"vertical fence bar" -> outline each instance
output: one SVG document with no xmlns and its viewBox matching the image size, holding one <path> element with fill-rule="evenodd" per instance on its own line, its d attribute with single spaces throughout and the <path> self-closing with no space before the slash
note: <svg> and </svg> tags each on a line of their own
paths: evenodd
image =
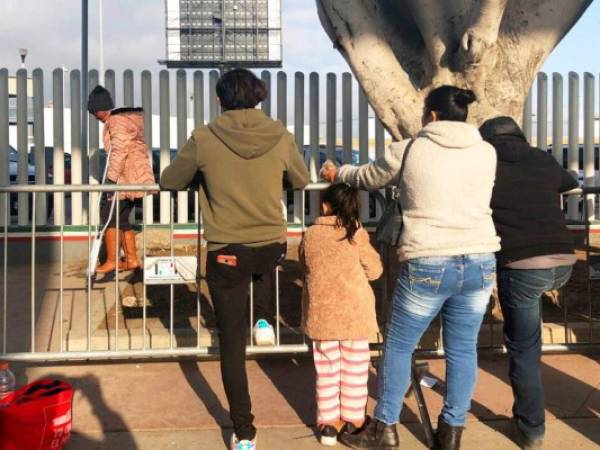
<svg viewBox="0 0 600 450">
<path fill-rule="evenodd" d="M 523 131 L 526 138 L 528 142 L 531 142 L 532 134 L 532 87 L 529 87 L 529 91 L 528 91 L 524 106 L 523 113 Z"/>
<path fill-rule="evenodd" d="M 202 71 L 199 70 L 194 72 L 193 79 L 193 101 L 194 117 L 194 126 L 197 127 L 203 125 L 205 120 L 204 108 L 205 104 L 204 99 L 204 75 Z"/>
<path fill-rule="evenodd" d="M 569 132 L 568 155 L 568 170 L 579 171 L 579 82 L 579 75 L 574 72 L 569 72 Z M 578 198 L 575 196 L 568 196 L 567 203 L 567 218 L 570 220 L 577 220 L 579 216 L 578 207 Z"/>
<path fill-rule="evenodd" d="M 142 271 L 142 296 L 143 294 L 142 303 L 142 350 L 146 350 L 147 330 L 147 297 L 146 274 L 146 256 L 147 252 L 146 229 L 146 221 L 142 221 L 142 245 L 143 249 L 142 256 L 142 264 L 143 262 Z M 150 202 L 144 202 L 142 206 L 143 210 L 142 213 L 143 217 L 146 217 L 146 208 Z"/>
<path fill-rule="evenodd" d="M 87 221 L 88 243 L 88 258 L 87 283 L 87 291 L 86 316 L 87 320 L 86 329 L 86 334 L 87 352 L 91 351 L 91 305 L 92 283 L 92 256 L 91 258 L 92 240 L 91 210 L 89 207 L 87 210 Z"/>
<path fill-rule="evenodd" d="M 287 127 L 288 120 L 287 107 L 287 74 L 280 70 L 277 74 L 277 119 L 279 120 Z"/>
<path fill-rule="evenodd" d="M 4 219 L 3 248 L 3 353 L 6 354 L 7 350 L 7 306 L 8 266 L 8 224 L 10 220 L 9 215 L 9 193 L 4 193 L 4 209 L 5 215 Z"/>
<path fill-rule="evenodd" d="M 123 74 L 123 98 L 125 107 L 134 107 L 134 72 L 130 69 L 126 69 Z"/>
<path fill-rule="evenodd" d="M 277 90 L 277 119 L 281 121 L 284 126 L 287 130 L 287 75 L 282 71 L 278 71 L 276 80 Z M 288 221 L 288 200 L 287 191 L 284 190 L 282 194 L 282 213 L 285 220 Z"/>
<path fill-rule="evenodd" d="M 261 103 L 261 109 L 267 116 L 271 116 L 272 108 L 272 100 L 271 87 L 272 89 L 271 75 L 270 71 L 264 69 L 261 73 L 261 80 L 265 83 L 267 94 L 265 99 Z"/>
<path fill-rule="evenodd" d="M 380 119 L 376 117 L 375 120 L 375 158 L 380 158 L 384 156 L 385 150 L 385 129 Z"/>
<path fill-rule="evenodd" d="M 279 270 L 279 266 L 275 266 L 275 290 L 276 312 L 276 345 L 279 346 L 281 345 L 280 337 L 281 335 L 280 328 L 281 330 L 280 324 L 281 320 L 280 315 L 280 289 Z"/>
<path fill-rule="evenodd" d="M 383 157 L 385 152 L 385 129 L 380 119 L 377 116 L 375 119 L 375 158 L 377 159 Z M 383 213 L 381 205 L 376 201 L 376 214 L 378 218 Z M 383 194 L 384 190 L 381 191 Z"/>
<path fill-rule="evenodd" d="M 320 157 L 320 144 L 319 140 L 320 134 L 319 109 L 319 76 L 317 72 L 312 72 L 309 77 L 309 111 L 310 133 L 310 143 L 309 172 L 311 182 L 317 182 L 318 178 L 318 168 Z M 319 194 L 315 191 L 310 191 L 309 196 L 310 200 L 309 211 L 310 221 L 312 222 L 317 216 L 319 212 Z"/>
<path fill-rule="evenodd" d="M 160 172 L 161 174 L 170 163 L 170 107 L 169 84 L 169 70 L 161 70 L 159 76 L 159 105 L 160 127 Z M 160 224 L 169 224 L 170 206 L 170 196 L 169 192 L 160 192 Z"/>
<path fill-rule="evenodd" d="M 171 283 L 169 286 L 170 295 L 169 296 L 169 318 L 170 316 L 169 325 L 169 349 L 173 349 L 174 345 L 174 289 L 174 285 Z M 170 197 L 170 243 L 171 261 L 174 261 L 175 252 L 174 243 L 174 197 L 169 191 Z"/>
<path fill-rule="evenodd" d="M 35 328 L 35 292 L 36 288 L 35 284 L 36 278 L 36 221 L 33 219 L 31 226 L 31 265 L 30 280 L 31 298 L 30 302 L 31 312 L 31 352 L 35 353 L 35 335 L 36 337 Z M 32 192 L 32 217 L 35 217 L 36 211 L 36 192 Z"/>
<path fill-rule="evenodd" d="M 250 280 L 249 295 L 250 299 L 249 314 L 250 324 L 249 322 L 250 343 L 250 347 L 254 347 L 254 338 L 253 334 L 254 318 L 254 281 L 252 277 Z"/>
<path fill-rule="evenodd" d="M 154 166 L 153 148 L 152 135 L 153 130 L 152 115 L 152 76 L 150 71 L 144 70 L 141 74 L 141 84 L 142 104 L 144 120 L 144 137 L 148 150 L 148 154 L 151 166 Z M 144 223 L 152 224 L 154 215 L 153 200 L 154 194 L 152 195 L 145 195 L 143 202 L 143 219 Z"/>
<path fill-rule="evenodd" d="M 82 36 L 81 45 L 81 102 L 78 109 L 81 113 L 81 142 L 83 170 L 83 180 L 87 185 L 89 182 L 89 152 L 88 113 L 87 109 L 89 92 L 88 70 L 89 54 L 88 38 L 89 34 L 89 23 L 88 0 L 82 0 L 82 9 L 81 32 Z M 90 198 L 89 193 L 84 200 L 84 206 L 88 212 L 87 216 L 88 222 L 92 219 L 90 212 L 91 205 L 89 204 Z"/>
<path fill-rule="evenodd" d="M 7 69 L 0 69 L 0 184 L 4 185 L 8 185 L 10 181 L 9 174 L 9 108 L 8 73 Z M 2 333 L 2 353 L 7 354 L 7 301 L 8 269 L 7 265 L 8 259 L 8 227 L 10 223 L 10 209 L 9 198 L 10 194 L 4 193 L 2 196 L 2 201 L 0 205 L 0 220 L 3 230 L 3 261 L 2 266 L 3 276 L 2 280 L 3 296 Z"/>
<path fill-rule="evenodd" d="M 0 69 L 0 185 L 8 185 L 10 181 L 9 170 L 9 102 L 8 79 L 8 69 Z M 7 226 L 10 222 L 10 218 L 9 211 L 5 211 L 5 200 L 11 194 L 5 194 L 0 204 L 0 226 Z M 7 234 L 7 229 L 5 228 L 3 233 Z"/>
<path fill-rule="evenodd" d="M 40 69 L 35 69 L 32 74 L 33 80 L 33 116 L 34 121 L 33 126 L 34 148 L 35 182 L 37 185 L 46 184 L 47 180 L 45 143 L 44 130 L 44 88 L 43 71 Z M 36 217 L 31 219 L 35 221 L 37 225 L 45 225 L 47 216 L 47 193 L 37 193 Z"/>
<path fill-rule="evenodd" d="M 92 114 L 87 114 L 89 122 L 88 128 L 89 130 L 88 153 L 89 177 L 89 184 L 100 184 L 102 176 L 100 172 L 101 168 L 100 160 L 101 158 L 99 138 L 99 122 Z M 89 208 L 92 213 L 91 221 L 93 225 L 99 225 L 99 212 L 98 203 L 101 193 L 98 192 L 94 193 L 90 193 L 88 197 L 90 203 Z M 89 78 L 88 93 L 98 84 L 98 70 L 91 70 L 89 73 Z M 103 150 L 108 153 L 108 148 Z"/>
<path fill-rule="evenodd" d="M 58 68 L 53 71 L 53 183 L 58 185 L 65 184 L 64 157 L 64 119 L 63 115 L 64 107 L 63 100 L 64 96 L 63 89 L 63 82 L 64 72 L 62 68 Z M 64 215 L 64 193 L 57 192 L 53 194 L 54 214 L 54 225 L 63 225 Z"/>
<path fill-rule="evenodd" d="M 591 258 L 591 244 L 592 246 L 591 237 L 591 225 L 589 220 L 584 220 L 584 229 L 585 233 L 584 242 L 586 255 L 585 270 L 586 276 L 588 277 L 587 281 L 588 319 L 588 342 L 593 342 L 593 331 L 594 325 L 592 291 L 592 280 L 590 276 Z M 589 215 L 587 208 L 587 194 L 583 194 L 583 217 L 588 217 Z"/>
<path fill-rule="evenodd" d="M 548 77 L 546 73 L 540 72 L 537 77 L 537 144 L 536 142 L 537 147 L 545 151 L 548 149 Z"/>
<path fill-rule="evenodd" d="M 114 70 L 110 69 L 105 71 L 104 78 L 104 86 L 110 93 L 113 100 L 117 100 L 116 91 L 116 76 Z"/>
<path fill-rule="evenodd" d="M 595 174 L 594 159 L 594 144 L 595 136 L 594 127 L 595 105 L 595 78 L 593 74 L 585 72 L 584 77 L 584 152 L 583 156 L 584 186 L 593 186 Z M 584 196 L 584 200 L 587 204 L 588 217 L 584 217 L 584 220 L 593 220 L 595 216 L 595 205 L 596 195 Z"/>
<path fill-rule="evenodd" d="M 60 266 L 59 275 L 60 279 L 59 284 L 59 327 L 60 351 L 64 352 L 64 345 L 63 326 L 64 322 L 63 318 L 64 304 L 63 300 L 64 296 L 64 225 L 66 220 L 64 204 L 65 204 L 65 193 L 62 191 L 61 204 L 61 210 L 63 214 L 59 221 L 60 225 Z"/>
<path fill-rule="evenodd" d="M 327 73 L 326 96 L 326 137 L 327 159 L 335 163 L 337 158 L 336 151 L 337 127 L 337 79 L 335 73 Z"/>
<path fill-rule="evenodd" d="M 369 160 L 369 119 L 368 115 L 369 111 L 369 106 L 367 97 L 363 89 L 359 88 L 359 165 L 367 164 Z M 361 191 L 360 195 L 361 205 L 361 220 L 363 223 L 368 221 L 370 217 L 369 208 L 369 193 Z"/>
<path fill-rule="evenodd" d="M 552 126 L 553 130 L 552 143 L 552 152 L 554 157 L 561 166 L 562 168 L 564 166 L 563 159 L 563 92 L 563 78 L 561 74 L 557 73 L 553 73 L 552 80 L 553 81 L 552 86 L 553 90 L 552 99 Z"/>
<path fill-rule="evenodd" d="M 294 135 L 296 145 L 303 159 L 306 161 L 304 157 L 304 141 L 305 119 L 305 80 L 304 73 L 300 72 L 296 72 L 294 76 Z M 294 195 L 293 221 L 297 223 L 304 220 L 305 211 L 303 208 L 305 192 L 301 191 L 302 192 L 295 192 Z"/>
<path fill-rule="evenodd" d="M 119 347 L 119 295 L 120 297 L 119 288 L 119 273 L 120 251 L 121 244 L 120 227 L 120 193 L 114 192 L 115 209 L 113 213 L 115 214 L 116 235 L 115 252 L 114 258 L 116 262 L 115 273 L 115 285 L 114 289 L 115 297 L 115 351 L 118 351 Z"/>
<path fill-rule="evenodd" d="M 198 225 L 197 250 L 197 265 L 196 308 L 197 306 L 196 319 L 197 333 L 196 346 L 200 348 L 201 312 L 201 294 L 202 272 L 201 268 L 202 262 L 202 228 L 203 220 L 199 205 L 199 190 L 194 194 L 195 208 L 195 215 Z M 194 72 L 193 79 L 193 110 L 194 128 L 204 125 L 204 76 L 202 71 L 199 70 Z"/>
<path fill-rule="evenodd" d="M 342 76 L 342 134 L 343 156 L 343 164 L 352 164 L 353 143 L 352 134 L 352 115 L 353 111 L 352 100 L 352 83 L 353 81 L 352 74 L 348 73 L 344 73 Z"/>
<path fill-rule="evenodd" d="M 204 109 L 205 105 L 204 96 L 204 76 L 203 72 L 198 70 L 194 72 L 193 79 L 193 104 L 194 124 L 194 128 L 204 125 L 205 119 L 205 113 Z M 201 232 L 202 222 L 201 212 L 199 209 L 199 196 L 197 192 L 194 196 L 195 208 L 195 216 L 199 226 L 199 232 Z M 201 244 L 201 239 L 199 236 L 199 244 Z"/>
<path fill-rule="evenodd" d="M 71 118 L 71 184 L 78 185 L 83 183 L 82 133 L 81 126 L 81 114 L 78 113 L 81 103 L 81 83 L 79 70 L 74 70 L 70 72 L 70 94 Z M 80 225 L 84 224 L 83 195 L 81 192 L 73 192 L 71 195 L 71 221 L 72 225 Z"/>
<path fill-rule="evenodd" d="M 27 72 L 24 68 L 17 71 L 17 145 L 18 157 L 17 182 L 20 184 L 28 184 L 29 180 L 28 141 L 28 119 L 27 88 Z M 18 193 L 18 225 L 23 226 L 29 224 L 29 204 L 28 193 Z"/>
<path fill-rule="evenodd" d="M 209 74 L 209 121 L 211 121 L 218 116 L 220 108 L 218 102 L 217 103 L 216 87 L 219 77 L 219 72 L 215 70 L 211 70 Z"/>
<path fill-rule="evenodd" d="M 185 70 L 181 69 L 176 72 L 176 97 L 177 119 L 177 144 L 178 148 L 182 148 L 185 144 L 188 136 L 187 123 L 187 79 Z M 177 193 L 177 219 L 178 223 L 188 223 L 188 191 L 183 191 Z"/>
</svg>

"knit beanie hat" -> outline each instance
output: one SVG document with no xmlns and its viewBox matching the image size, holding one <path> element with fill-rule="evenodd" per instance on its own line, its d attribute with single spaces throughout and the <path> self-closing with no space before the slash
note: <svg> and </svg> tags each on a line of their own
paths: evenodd
<svg viewBox="0 0 600 450">
<path fill-rule="evenodd" d="M 98 111 L 108 111 L 114 109 L 114 104 L 109 91 L 102 86 L 98 85 L 92 91 L 89 96 L 88 101 L 88 111 L 93 114 Z"/>
</svg>

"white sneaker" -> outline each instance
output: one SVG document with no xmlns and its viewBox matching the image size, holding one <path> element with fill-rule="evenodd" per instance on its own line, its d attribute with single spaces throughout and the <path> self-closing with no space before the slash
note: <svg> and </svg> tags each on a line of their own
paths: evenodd
<svg viewBox="0 0 600 450">
<path fill-rule="evenodd" d="M 269 324 L 266 320 L 261 319 L 256 322 L 253 332 L 255 344 L 259 346 L 267 346 L 275 344 L 275 334 L 273 326 Z"/>
<path fill-rule="evenodd" d="M 238 440 L 234 432 L 231 437 L 230 450 L 256 450 L 256 437 L 252 440 Z"/>
</svg>

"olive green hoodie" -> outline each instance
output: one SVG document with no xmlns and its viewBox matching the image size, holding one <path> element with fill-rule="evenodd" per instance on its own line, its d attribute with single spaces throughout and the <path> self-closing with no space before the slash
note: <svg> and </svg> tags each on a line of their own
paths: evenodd
<svg viewBox="0 0 600 450">
<path fill-rule="evenodd" d="M 170 190 L 181 190 L 187 188 L 199 171 L 202 176 L 200 195 L 200 203 L 206 239 L 209 243 L 209 250 L 214 250 L 229 244 L 242 244 L 250 246 L 259 246 L 286 241 L 287 222 L 282 213 L 282 188 L 284 183 L 294 189 L 302 189 L 308 184 L 309 175 L 292 136 L 279 121 L 273 120 L 257 109 L 229 110 L 205 126 L 198 127 L 170 165 L 162 172 L 160 183 L 162 188 Z"/>
</svg>

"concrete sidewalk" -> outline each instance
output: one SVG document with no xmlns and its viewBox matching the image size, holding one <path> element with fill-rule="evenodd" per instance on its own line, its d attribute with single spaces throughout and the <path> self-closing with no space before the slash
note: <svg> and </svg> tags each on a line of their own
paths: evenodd
<svg viewBox="0 0 600 450">
<path fill-rule="evenodd" d="M 229 431 L 209 430 L 152 431 L 125 433 L 121 432 L 104 434 L 96 433 L 74 435 L 68 450 L 229 450 L 225 441 L 229 439 Z M 549 431 L 545 443 L 547 449 L 591 450 L 600 447 L 600 428 L 598 419 L 569 419 L 564 421 L 553 419 L 548 422 Z M 464 435 L 462 446 L 463 450 L 516 450 L 520 448 L 508 437 L 511 433 L 510 422 L 505 419 L 491 422 L 478 422 L 470 423 Z M 321 450 L 325 448 L 317 442 L 312 428 L 300 427 L 260 428 L 257 443 L 261 450 Z M 402 450 L 423 450 L 427 448 L 418 438 L 420 431 L 418 424 L 409 424 L 399 427 Z M 587 437 L 577 431 L 585 428 Z M 337 448 L 346 448 L 339 442 Z"/>
<path fill-rule="evenodd" d="M 177 362 L 131 363 L 44 367 L 16 367 L 19 383 L 48 376 L 65 378 L 75 386 L 73 439 L 67 450 L 92 449 L 133 450 L 176 449 L 225 449 L 224 439 L 230 434 L 230 424 L 221 382 L 218 362 L 199 362 L 189 360 Z M 314 387 L 314 370 L 310 359 L 265 359 L 247 362 L 256 423 L 260 430 L 260 450 L 320 448 L 310 428 L 315 420 Z M 548 429 L 548 449 L 600 449 L 600 354 L 590 355 L 549 355 L 544 357 L 542 367 L 546 390 Z M 508 366 L 506 357 L 481 357 L 479 377 L 465 435 L 465 449 L 516 449 L 509 437 L 512 394 L 507 378 Z M 402 449 L 422 449 L 424 437 L 419 424 L 417 410 L 413 397 L 406 398 L 402 419 Z M 442 389 L 424 389 L 431 416 L 434 421 L 442 405 Z M 443 360 L 431 360 L 430 375 L 443 381 L 445 365 Z M 376 393 L 376 377 L 373 369 L 369 383 L 369 413 L 373 409 Z"/>
</svg>

